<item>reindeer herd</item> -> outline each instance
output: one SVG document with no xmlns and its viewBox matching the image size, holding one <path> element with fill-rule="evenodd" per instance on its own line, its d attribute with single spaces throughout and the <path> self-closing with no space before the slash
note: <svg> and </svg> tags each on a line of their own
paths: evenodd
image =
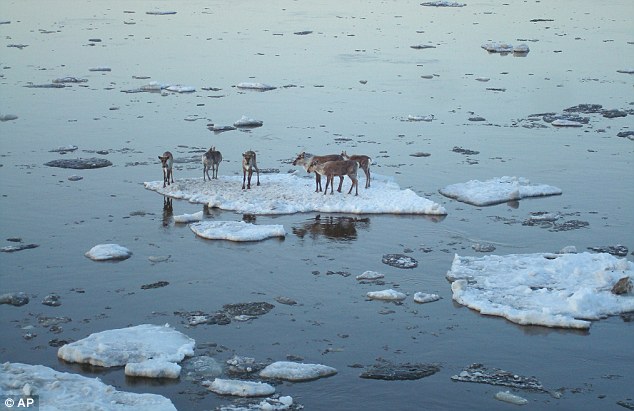
<svg viewBox="0 0 634 411">
<path fill-rule="evenodd" d="M 357 174 L 359 167 L 364 171 L 366 178 L 365 188 L 370 188 L 370 166 L 372 162 L 371 158 L 365 155 L 349 155 L 344 151 L 340 154 L 335 154 L 319 156 L 304 152 L 299 153 L 292 163 L 295 166 L 303 166 L 308 173 L 315 173 L 316 192 L 322 192 L 321 177 L 326 177 L 326 185 L 323 191 L 326 195 L 329 185 L 333 195 L 334 191 L 334 177 L 339 177 L 339 185 L 337 191 L 341 192 L 344 177 L 348 176 L 352 182 L 348 195 L 355 189 L 355 195 L 358 195 L 358 181 Z M 204 181 L 218 178 L 218 170 L 223 158 L 221 152 L 212 147 L 202 155 L 203 173 Z M 257 185 L 260 186 L 259 175 L 259 170 L 257 166 L 256 155 L 254 151 L 250 150 L 242 154 L 242 162 L 243 178 L 242 189 L 250 189 L 253 170 L 257 176 Z M 163 155 L 158 157 L 162 164 L 163 174 L 163 188 L 173 183 L 173 155 L 167 150 Z M 209 174 L 210 168 L 212 172 L 211 178 Z"/>
</svg>

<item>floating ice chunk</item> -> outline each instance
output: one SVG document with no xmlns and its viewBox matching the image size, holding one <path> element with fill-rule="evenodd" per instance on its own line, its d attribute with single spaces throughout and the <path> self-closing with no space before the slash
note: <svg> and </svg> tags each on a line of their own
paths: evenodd
<svg viewBox="0 0 634 411">
<path fill-rule="evenodd" d="M 106 66 L 100 66 L 102 67 L 98 67 L 90 68 L 89 71 L 94 72 L 110 72 L 111 70 L 111 68 Z"/>
<path fill-rule="evenodd" d="M 405 294 L 392 289 L 388 289 L 386 290 L 371 292 L 366 293 L 367 298 L 375 300 L 399 301 L 403 300 L 407 297 Z"/>
<path fill-rule="evenodd" d="M 357 280 L 374 280 L 382 278 L 384 278 L 384 275 L 380 273 L 373 271 L 365 271 L 365 272 L 357 276 L 356 277 Z"/>
<path fill-rule="evenodd" d="M 207 128 L 211 131 L 218 132 L 222 132 L 227 131 L 236 130 L 236 127 L 231 125 L 212 125 Z"/>
<path fill-rule="evenodd" d="M 419 115 L 408 115 L 407 120 L 410 121 L 421 121 L 430 122 L 434 120 L 434 115 L 425 115 L 427 116 Z"/>
<path fill-rule="evenodd" d="M 451 1 L 443 0 L 439 0 L 441 1 L 437 1 L 427 2 L 421 3 L 422 6 L 444 7 L 463 7 L 467 5 L 464 3 L 460 3 Z"/>
<path fill-rule="evenodd" d="M 498 400 L 509 403 L 517 405 L 524 405 L 528 403 L 528 400 L 522 397 L 513 394 L 508 391 L 501 391 L 497 393 L 496 392 L 495 398 Z"/>
<path fill-rule="evenodd" d="M 240 120 L 238 120 L 232 124 L 236 127 L 259 127 L 263 125 L 263 121 L 250 118 L 244 115 L 243 115 Z"/>
<path fill-rule="evenodd" d="M 250 397 L 265 396 L 273 394 L 275 392 L 275 388 L 271 385 L 266 383 L 259 382 L 223 379 L 215 378 L 213 382 L 203 382 L 211 391 L 221 395 L 231 395 L 243 397 Z"/>
<path fill-rule="evenodd" d="M 49 152 L 56 152 L 63 153 L 72 152 L 78 149 L 78 146 L 71 144 L 64 146 L 57 147 L 59 148 L 49 150 Z"/>
<path fill-rule="evenodd" d="M 163 189 L 163 180 L 143 183 L 146 188 L 174 198 L 185 199 L 193 203 L 207 204 L 211 208 L 215 207 L 225 210 L 233 210 L 240 213 L 259 214 L 288 214 L 313 211 L 337 213 L 372 214 L 381 213 L 406 214 L 447 215 L 446 209 L 437 203 L 421 197 L 409 189 L 402 190 L 391 178 L 373 173 L 372 189 L 360 190 L 359 196 L 349 196 L 345 194 L 325 195 L 314 192 L 314 179 L 305 178 L 292 174 L 267 174 L 260 187 L 245 193 L 241 188 L 242 176 L 221 176 L 211 184 L 207 184 L 201 179 L 181 179 Z"/>
<path fill-rule="evenodd" d="M 265 83 L 255 82 L 240 82 L 242 83 L 238 83 L 236 87 L 240 89 L 250 89 L 262 91 L 266 91 L 276 89 L 276 87 Z"/>
<path fill-rule="evenodd" d="M 475 78 L 476 81 L 485 82 L 491 81 L 490 80 L 490 78 L 486 77 L 479 77 Z"/>
<path fill-rule="evenodd" d="M 583 125 L 582 123 L 575 121 L 563 119 L 557 119 L 553 121 L 550 123 L 554 126 L 559 127 L 582 127 Z"/>
<path fill-rule="evenodd" d="M 64 77 L 62 78 L 58 78 L 53 80 L 53 83 L 83 83 L 88 81 L 87 79 L 83 79 L 74 77 Z"/>
<path fill-rule="evenodd" d="M 160 359 L 148 359 L 150 360 L 139 362 L 127 363 L 125 367 L 125 373 L 127 376 L 131 376 L 155 378 L 178 378 L 182 369 L 178 364 Z"/>
<path fill-rule="evenodd" d="M 416 292 L 414 295 L 414 301 L 418 303 L 426 303 L 438 301 L 441 297 L 439 295 L 420 292 Z"/>
<path fill-rule="evenodd" d="M 283 225 L 257 225 L 240 221 L 206 221 L 191 224 L 190 228 L 196 235 L 206 239 L 217 240 L 244 241 L 258 241 L 273 237 L 285 237 L 286 233 L 284 229 Z"/>
<path fill-rule="evenodd" d="M 618 73 L 627 74 L 634 74 L 634 68 L 627 68 L 625 69 L 621 69 L 617 70 Z"/>
<path fill-rule="evenodd" d="M 166 90 L 179 93 L 188 93 L 195 92 L 196 88 L 192 86 L 176 85 L 170 85 L 164 88 Z"/>
<path fill-rule="evenodd" d="M 200 221 L 203 219 L 204 215 L 203 211 L 201 211 L 191 214 L 186 214 L 178 215 L 173 217 L 175 223 L 187 223 Z"/>
<path fill-rule="evenodd" d="M 527 44 L 523 43 L 519 44 L 515 47 L 511 44 L 506 43 L 490 42 L 488 43 L 484 43 L 481 47 L 491 53 L 498 53 L 505 54 L 512 53 L 521 55 L 523 54 L 527 54 L 530 50 Z"/>
<path fill-rule="evenodd" d="M 119 391 L 112 386 L 104 384 L 97 378 L 90 378 L 75 374 L 60 372 L 41 365 L 31 365 L 7 362 L 0 366 L 0 391 L 3 395 L 20 396 L 38 394 L 41 408 L 52 411 L 61 410 L 111 410 L 115 409 L 119 411 L 177 411 L 169 399 L 157 394 L 142 394 Z"/>
<path fill-rule="evenodd" d="M 151 15 L 173 15 L 177 13 L 176 11 L 162 11 L 157 10 L 153 11 L 147 11 L 146 14 Z"/>
<path fill-rule="evenodd" d="M 453 184 L 439 190 L 440 193 L 450 198 L 477 206 L 484 206 L 497 204 L 513 200 L 517 200 L 527 197 L 534 197 L 555 195 L 559 195 L 563 192 L 559 188 L 547 185 L 537 185 L 531 184 L 529 180 L 521 177 L 511 177 L 506 176 L 484 181 L 474 180 L 464 183 Z"/>
<path fill-rule="evenodd" d="M 58 349 L 58 357 L 69 362 L 86 363 L 98 366 L 107 367 L 121 366 L 131 363 L 140 363 L 151 359 L 164 362 L 178 362 L 187 356 L 192 356 L 195 344 L 194 340 L 166 325 L 162 326 L 146 324 L 127 328 L 108 330 L 93 334 L 81 340 L 64 345 Z M 165 371 L 168 367 L 157 362 L 155 370 L 161 369 Z M 153 362 L 146 368 L 151 370 Z"/>
<path fill-rule="evenodd" d="M 324 377 L 328 377 L 336 374 L 337 370 L 331 367 L 319 364 L 309 364 L 285 361 L 278 361 L 269 365 L 262 370 L 259 375 L 264 378 L 270 378 L 291 381 L 306 381 L 313 380 Z"/>
<path fill-rule="evenodd" d="M 126 248 L 117 244 L 100 244 L 95 246 L 85 253 L 85 256 L 91 259 L 96 261 L 115 260 L 125 260 L 132 256 L 132 252 Z"/>
<path fill-rule="evenodd" d="M 477 258 L 456 256 L 446 276 L 450 281 L 454 300 L 483 314 L 500 316 L 518 324 L 585 329 L 591 326 L 590 320 L 596 320 L 604 317 L 634 310 L 634 298 L 612 294 L 611 289 L 622 277 L 634 278 L 634 263 L 605 253 L 599 254 L 585 252 L 576 254 L 519 254 L 503 256 L 491 255 Z"/>
<path fill-rule="evenodd" d="M 6 114 L 4 115 L 0 115 L 0 122 L 4 122 L 18 119 L 18 116 L 13 114 Z"/>
</svg>

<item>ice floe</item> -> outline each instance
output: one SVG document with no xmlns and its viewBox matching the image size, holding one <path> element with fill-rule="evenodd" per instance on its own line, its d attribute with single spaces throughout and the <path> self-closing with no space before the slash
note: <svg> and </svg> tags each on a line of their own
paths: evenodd
<svg viewBox="0 0 634 411">
<path fill-rule="evenodd" d="M 557 195 L 562 194 L 562 190 L 556 187 L 542 184 L 537 185 L 533 184 L 526 178 L 505 176 L 484 181 L 472 180 L 465 183 L 458 183 L 447 186 L 439 190 L 440 193 L 448 197 L 463 202 L 477 206 L 483 206 L 492 205 L 528 197 L 533 197 Z"/>
<path fill-rule="evenodd" d="M 418 303 L 426 303 L 438 301 L 441 297 L 439 295 L 435 294 L 426 293 L 420 292 L 416 292 L 414 295 L 414 301 Z"/>
<path fill-rule="evenodd" d="M 194 352 L 195 341 L 167 325 L 163 326 L 146 324 L 127 328 L 108 330 L 92 334 L 81 340 L 64 345 L 58 349 L 58 357 L 68 362 L 84 363 L 105 367 L 126 366 L 125 371 L 127 375 L 141 375 L 151 377 L 164 377 L 177 378 L 181 367 L 174 367 L 175 363 L 182 361 L 187 356 L 193 356 Z"/>
<path fill-rule="evenodd" d="M 557 119 L 553 121 L 552 120 L 551 125 L 558 127 L 582 127 L 583 123 L 576 121 L 569 120 L 563 119 Z"/>
<path fill-rule="evenodd" d="M 236 85 L 237 88 L 242 89 L 250 89 L 262 91 L 266 91 L 276 89 L 276 87 L 265 83 L 255 82 L 241 82 Z"/>
<path fill-rule="evenodd" d="M 129 249 L 117 244 L 100 244 L 93 247 L 87 252 L 86 251 L 85 256 L 91 259 L 96 261 L 115 260 L 123 260 L 131 257 L 132 253 Z"/>
<path fill-rule="evenodd" d="M 182 85 L 176 84 L 178 85 L 170 85 L 164 88 L 166 89 L 166 90 L 179 93 L 189 93 L 194 92 L 196 91 L 195 87 Z"/>
<path fill-rule="evenodd" d="M 240 119 L 234 122 L 233 125 L 235 127 L 241 127 L 246 128 L 253 127 L 253 128 L 262 126 L 263 125 L 263 121 L 250 118 L 244 115 L 240 118 Z"/>
<path fill-rule="evenodd" d="M 405 294 L 392 289 L 383 290 L 379 291 L 369 292 L 366 294 L 367 298 L 374 300 L 398 301 L 404 300 L 407 296 Z"/>
<path fill-rule="evenodd" d="M 13 114 L 3 114 L 5 115 L 0 115 L 0 122 L 3 122 L 10 121 L 18 119 L 18 116 Z"/>
<path fill-rule="evenodd" d="M 375 280 L 379 279 L 384 278 L 384 274 L 379 273 L 374 271 L 366 271 L 361 274 L 357 276 L 356 277 L 357 280 Z"/>
<path fill-rule="evenodd" d="M 0 368 L 0 391 L 3 395 L 20 396 L 30 396 L 37 395 L 39 399 L 39 409 L 52 411 L 75 410 L 94 410 L 165 411 L 176 411 L 175 407 L 169 399 L 157 394 L 142 394 L 119 391 L 112 386 L 104 384 L 97 378 L 90 378 L 75 374 L 60 372 L 45 366 L 6 362 Z"/>
<path fill-rule="evenodd" d="M 185 214 L 173 216 L 174 222 L 177 223 L 187 223 L 200 221 L 204 218 L 204 214 L 203 211 L 201 211 L 191 214 Z"/>
<path fill-rule="evenodd" d="M 450 1 L 444 0 L 441 0 L 437 1 L 427 2 L 421 3 L 422 6 L 441 7 L 463 7 L 467 5 L 465 3 L 461 3 Z"/>
<path fill-rule="evenodd" d="M 434 115 L 408 115 L 407 118 L 408 121 L 419 121 L 430 122 L 434 120 Z"/>
<path fill-rule="evenodd" d="M 258 225 L 241 221 L 201 221 L 190 225 L 191 230 L 198 236 L 206 239 L 215 240 L 244 241 L 258 241 L 273 237 L 285 237 L 286 233 L 283 225 Z"/>
<path fill-rule="evenodd" d="M 145 188 L 170 197 L 187 200 L 226 210 L 233 210 L 240 213 L 259 214 L 289 214 L 315 211 L 336 213 L 375 214 L 379 213 L 408 214 L 447 215 L 444 207 L 432 201 L 421 197 L 409 189 L 402 190 L 391 178 L 373 174 L 372 188 L 359 191 L 359 197 L 344 194 L 326 195 L 314 192 L 314 177 L 301 178 L 294 174 L 268 174 L 262 178 L 262 185 L 249 191 L 241 190 L 242 176 L 221 176 L 211 183 L 198 179 L 178 179 L 172 184 L 163 189 L 163 181 L 145 182 Z"/>
<path fill-rule="evenodd" d="M 302 381 L 308 381 L 330 376 L 334 375 L 338 372 L 335 368 L 319 364 L 310 364 L 287 361 L 279 361 L 271 364 L 261 370 L 259 375 L 264 378 L 278 379 L 295 382 Z"/>
<path fill-rule="evenodd" d="M 496 393 L 495 397 L 497 400 L 509 403 L 516 405 L 524 405 L 528 403 L 528 400 L 524 398 L 517 395 L 513 394 L 508 391 L 501 391 L 497 393 Z"/>
<path fill-rule="evenodd" d="M 634 263 L 604 253 L 598 254 L 585 252 L 577 254 L 558 254 L 538 253 L 534 254 L 490 255 L 479 257 L 456 256 L 446 276 L 450 281 L 454 300 L 483 314 L 500 316 L 518 324 L 585 329 L 590 328 L 590 321 L 634 310 L 634 295 L 617 295 L 612 292 L 614 285 L 623 278 L 634 276 Z"/>
<path fill-rule="evenodd" d="M 213 382 L 205 381 L 202 384 L 208 387 L 209 390 L 220 395 L 230 395 L 244 397 L 249 397 L 266 396 L 275 393 L 275 388 L 270 384 L 261 382 L 225 379 L 215 378 Z"/>
<path fill-rule="evenodd" d="M 512 53 L 516 54 L 521 55 L 527 54 L 530 50 L 528 46 L 524 43 L 519 44 L 516 46 L 511 45 L 513 44 L 506 43 L 492 42 L 487 43 L 483 43 L 481 47 L 491 53 L 496 53 L 505 54 Z"/>
</svg>

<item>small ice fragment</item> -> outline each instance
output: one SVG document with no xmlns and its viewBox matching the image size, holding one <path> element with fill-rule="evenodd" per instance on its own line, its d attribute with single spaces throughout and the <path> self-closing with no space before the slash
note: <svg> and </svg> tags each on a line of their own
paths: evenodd
<svg viewBox="0 0 634 411">
<path fill-rule="evenodd" d="M 495 396 L 496 399 L 505 402 L 517 405 L 524 405 L 528 403 L 528 400 L 522 397 L 513 394 L 508 391 L 499 391 Z"/>
</svg>

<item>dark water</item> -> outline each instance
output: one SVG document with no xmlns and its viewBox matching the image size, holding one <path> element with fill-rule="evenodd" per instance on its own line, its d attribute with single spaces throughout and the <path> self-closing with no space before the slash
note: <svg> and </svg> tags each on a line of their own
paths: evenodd
<svg viewBox="0 0 634 411">
<path fill-rule="evenodd" d="M 224 361 L 236 354 L 261 361 L 284 360 L 289 354 L 339 369 L 337 376 L 307 383 L 282 383 L 276 390 L 311 409 L 508 409 L 492 396 L 504 388 L 450 381 L 450 377 L 475 362 L 540 379 L 546 388 L 564 390 L 561 399 L 542 393 L 516 392 L 541 409 L 620 409 L 616 401 L 633 401 L 632 323 L 618 316 L 595 322 L 588 332 L 518 326 L 496 317 L 486 317 L 454 303 L 445 276 L 455 253 L 474 256 L 473 243 L 494 243 L 496 254 L 548 252 L 573 244 L 580 252 L 589 247 L 621 244 L 634 249 L 631 175 L 634 141 L 615 135 L 633 128 L 632 116 L 610 119 L 590 113 L 590 124 L 576 129 L 524 128 L 530 114 L 556 112 L 581 103 L 601 104 L 607 109 L 632 110 L 632 75 L 616 72 L 633 66 L 634 48 L 629 18 L 634 10 L 632 2 L 527 2 L 519 4 L 477 3 L 461 8 L 425 8 L 417 2 L 195 2 L 167 4 L 148 2 L 45 2 L 9 0 L 0 4 L 1 32 L 0 114 L 16 114 L 19 119 L 0 123 L 1 238 L 19 237 L 39 248 L 0 254 L 0 292 L 24 291 L 33 298 L 23 307 L 0 306 L 3 331 L 0 360 L 36 364 L 98 377 L 121 390 L 164 394 L 181 410 L 211 409 L 231 401 L 192 383 L 126 379 L 122 370 L 91 370 L 58 361 L 50 339 L 78 340 L 93 332 L 145 323 L 169 323 L 196 340 L 199 350 Z M 445 206 L 448 217 L 321 215 L 255 216 L 257 224 L 284 224 L 288 237 L 247 244 L 198 240 L 186 225 L 173 225 L 169 216 L 199 211 L 203 206 L 175 200 L 169 212 L 161 195 L 145 190 L 142 183 L 162 178 L 156 156 L 169 149 L 179 160 L 198 156 L 213 144 L 223 153 L 220 175 L 238 173 L 241 151 L 256 150 L 260 167 L 291 170 L 289 162 L 299 151 L 365 153 L 375 158 L 374 173 L 393 176 L 400 185 Z M 561 188 L 564 195 L 481 208 L 446 199 L 436 192 L 447 184 L 512 175 Z M 276 305 L 271 312 L 251 322 L 187 327 L 178 311 L 214 312 L 226 304 L 262 300 Z M 441 365 L 439 373 L 417 381 L 380 381 L 361 379 L 355 364 L 370 366 L 380 357 L 396 363 L 427 362 Z M 560 232 L 520 224 L 536 211 L 560 212 L 566 220 L 586 221 L 587 227 Z M 95 263 L 82 255 L 95 244 L 113 242 L 131 248 L 134 257 L 121 263 Z M 50 160 L 79 157 L 105 157 L 114 166 L 95 170 L 72 170 L 43 166 Z M 532 51 L 525 57 L 490 55 L 479 46 L 488 41 L 518 42 L 525 38 Z M 122 93 L 153 81 L 196 86 L 194 94 Z M 265 121 L 260 129 L 212 134 L 206 123 L 229 125 L 244 115 Z M 391 287 L 410 294 L 402 305 L 364 300 L 367 292 Z M 381 264 L 382 254 L 404 252 L 420 261 L 416 269 L 404 270 Z M 58 335 L 37 324 L 41 315 L 71 317 Z M 67 76 L 89 80 L 60 89 L 24 87 Z M 369 269 L 385 273 L 385 286 L 359 284 L 353 277 Z M 174 178 L 200 177 L 201 164 L 177 162 Z M 279 86 L 268 92 L 239 91 L 234 85 L 250 80 Z M 415 291 L 439 293 L 441 301 L 420 305 L 412 301 Z M 60 308 L 39 304 L 49 292 L 61 295 Z M 243 216 L 211 209 L 212 218 L 235 220 Z M 432 123 L 403 121 L 410 115 L 435 115 Z M 80 149 L 63 155 L 48 151 L 72 143 Z M 178 11 L 169 17 L 144 14 L 155 8 Z M 141 285 L 168 280 L 167 287 L 143 290 Z M 170 260 L 152 265 L 147 257 L 168 255 Z M 299 302 L 292 306 L 274 302 L 279 295 Z M 22 336 L 30 324 L 37 336 L 27 342 Z M 455 146 L 480 152 L 469 156 L 452 151 Z M 412 49 L 417 44 L 433 44 L 435 49 Z M 84 178 L 76 183 L 66 179 L 74 173 Z M 410 157 L 415 152 L 430 152 L 430 157 Z M 106 65 L 110 72 L 88 71 Z M 485 117 L 485 122 L 468 121 L 473 116 Z"/>
</svg>

